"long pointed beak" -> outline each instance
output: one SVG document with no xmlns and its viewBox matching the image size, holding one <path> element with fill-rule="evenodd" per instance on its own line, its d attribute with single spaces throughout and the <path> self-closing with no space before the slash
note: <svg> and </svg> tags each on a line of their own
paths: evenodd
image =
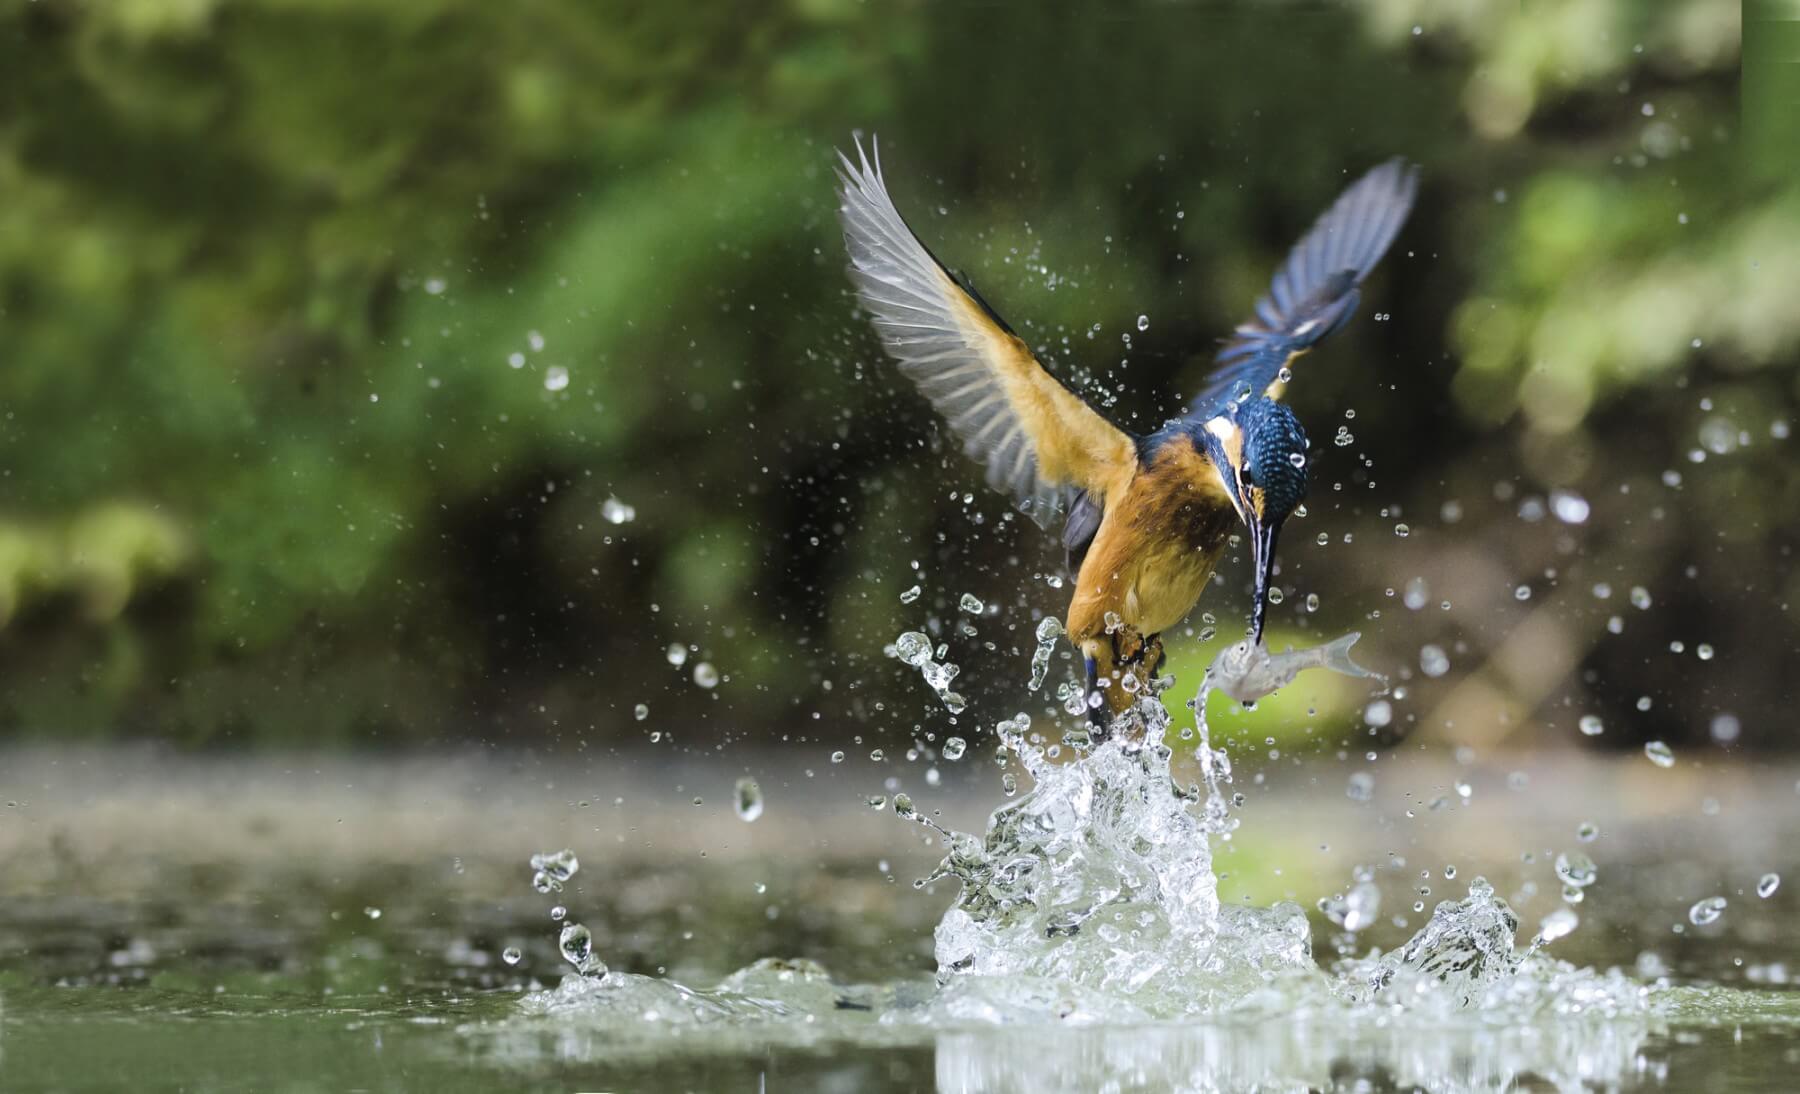
<svg viewBox="0 0 1800 1094">
<path fill-rule="evenodd" d="M 1260 645 L 1263 639 L 1267 605 L 1275 559 L 1275 548 L 1280 526 L 1257 523 L 1252 524 L 1250 531 L 1253 553 L 1254 577 L 1254 598 L 1251 627 L 1253 643 Z"/>
</svg>

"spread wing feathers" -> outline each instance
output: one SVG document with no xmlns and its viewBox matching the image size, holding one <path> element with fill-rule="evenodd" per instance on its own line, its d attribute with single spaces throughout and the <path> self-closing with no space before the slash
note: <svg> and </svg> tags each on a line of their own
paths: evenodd
<svg viewBox="0 0 1800 1094">
<path fill-rule="evenodd" d="M 906 226 L 886 191 L 877 153 L 873 166 L 858 141 L 856 162 L 840 153 L 841 219 L 851 262 L 850 271 L 862 301 L 889 352 L 960 437 L 968 454 L 986 467 L 989 484 L 1010 494 L 1038 524 L 1047 527 L 1078 489 L 1103 497 L 1136 468 L 1133 441 L 1047 372 L 1024 343 L 980 298 L 953 277 Z"/>
<path fill-rule="evenodd" d="M 1371 170 L 1342 194 L 1291 252 L 1272 280 L 1270 292 L 1257 302 L 1254 321 L 1241 325 L 1218 356 L 1218 366 L 1194 405 L 1197 410 L 1214 411 L 1243 393 L 1279 396 L 1284 385 L 1279 376 L 1284 366 L 1343 326 L 1353 314 L 1360 296 L 1357 288 L 1384 255 L 1410 213 L 1418 185 L 1418 171 L 1397 157 Z"/>
</svg>

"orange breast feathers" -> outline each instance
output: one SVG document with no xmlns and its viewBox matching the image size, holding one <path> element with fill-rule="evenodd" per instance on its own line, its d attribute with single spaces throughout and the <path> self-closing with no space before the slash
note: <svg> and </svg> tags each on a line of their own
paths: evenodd
<svg viewBox="0 0 1800 1094">
<path fill-rule="evenodd" d="M 1163 446 L 1149 467 L 1141 468 L 1117 498 L 1108 498 L 1102 522 L 1078 575 L 1066 625 L 1070 638 L 1091 657 L 1089 642 L 1104 637 L 1108 612 L 1147 637 L 1177 624 L 1199 600 L 1238 518 L 1209 460 L 1182 439 Z"/>
</svg>

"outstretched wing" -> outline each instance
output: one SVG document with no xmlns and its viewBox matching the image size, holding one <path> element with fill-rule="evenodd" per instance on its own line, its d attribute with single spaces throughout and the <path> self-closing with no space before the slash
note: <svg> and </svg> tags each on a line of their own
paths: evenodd
<svg viewBox="0 0 1800 1094">
<path fill-rule="evenodd" d="M 888 351 L 959 436 L 968 454 L 986 466 L 988 483 L 1009 493 L 1039 525 L 1047 527 L 1078 490 L 1102 499 L 1129 480 L 1137 459 L 1134 441 L 1051 375 L 1000 317 L 936 260 L 905 224 L 886 191 L 877 153 L 873 165 L 857 142 L 857 162 L 840 153 L 840 214 L 851 262 L 850 273 Z"/>
<path fill-rule="evenodd" d="M 1343 326 L 1352 315 L 1360 297 L 1358 287 L 1388 249 L 1410 212 L 1417 191 L 1418 171 L 1397 157 L 1375 168 L 1348 188 L 1296 246 L 1273 278 L 1269 294 L 1258 300 L 1255 320 L 1240 327 L 1218 356 L 1218 366 L 1193 404 L 1194 412 L 1209 417 L 1241 397 L 1265 394 L 1278 399 L 1285 385 L 1280 373 L 1299 356 Z"/>
</svg>

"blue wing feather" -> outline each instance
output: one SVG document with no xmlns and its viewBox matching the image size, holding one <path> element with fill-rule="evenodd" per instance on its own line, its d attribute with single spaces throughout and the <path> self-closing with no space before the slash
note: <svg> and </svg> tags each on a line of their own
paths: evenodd
<svg viewBox="0 0 1800 1094">
<path fill-rule="evenodd" d="M 1239 327 L 1217 357 L 1217 367 L 1191 406 L 1202 417 L 1218 413 L 1241 391 L 1260 396 L 1276 383 L 1280 371 L 1294 356 L 1330 336 L 1350 319 L 1359 300 L 1359 285 L 1387 251 L 1411 210 L 1417 188 L 1417 169 L 1397 158 L 1374 168 L 1345 191 L 1289 254 L 1272 279 L 1269 292 L 1255 303 L 1255 320 Z"/>
</svg>

